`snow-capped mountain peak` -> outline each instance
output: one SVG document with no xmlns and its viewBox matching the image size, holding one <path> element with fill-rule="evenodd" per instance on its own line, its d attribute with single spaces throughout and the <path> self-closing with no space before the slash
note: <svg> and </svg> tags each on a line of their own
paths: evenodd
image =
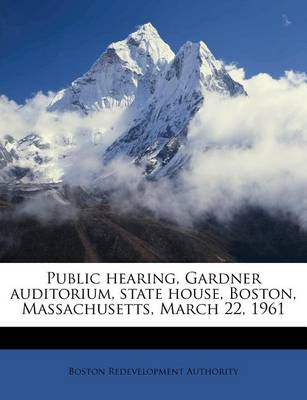
<svg viewBox="0 0 307 400">
<path fill-rule="evenodd" d="M 84 75 L 72 82 L 69 87 L 58 92 L 48 109 L 50 111 L 75 111 L 87 114 L 93 111 L 99 111 L 106 108 L 117 108 L 119 112 L 129 109 L 128 118 L 123 118 L 126 122 L 124 129 L 117 133 L 117 139 L 106 149 L 101 150 L 101 164 L 122 155 L 130 157 L 132 161 L 143 166 L 147 177 L 158 178 L 165 175 L 172 176 L 183 166 L 189 156 L 188 146 L 189 124 L 204 103 L 209 92 L 214 92 L 226 96 L 246 95 L 243 86 L 233 80 L 226 70 L 222 62 L 216 59 L 205 43 L 201 41 L 197 43 L 186 42 L 175 55 L 171 49 L 161 38 L 158 32 L 150 22 L 140 26 L 125 39 L 111 44 Z M 54 181 L 60 176 L 56 167 L 57 161 L 62 157 L 70 157 L 73 150 L 67 141 L 57 147 L 57 143 L 50 143 L 50 150 L 36 135 L 29 135 L 17 142 L 10 138 L 0 145 L 0 168 L 6 168 L 11 176 L 11 166 L 18 167 L 18 178 L 26 172 L 28 176 L 39 176 L 44 167 Z"/>
<path fill-rule="evenodd" d="M 159 69 L 163 69 L 163 67 L 171 61 L 172 61 L 175 55 L 167 43 L 162 40 L 158 32 L 150 22 L 139 27 L 137 31 L 129 35 L 127 39 L 127 43 L 130 47 L 130 51 L 133 53 L 133 48 L 137 46 L 139 54 L 145 53 L 147 58 L 146 61 L 148 61 L 148 58 L 152 60 L 153 64 Z"/>
<path fill-rule="evenodd" d="M 217 59 L 214 56 L 205 43 L 202 41 L 195 43 L 188 41 L 181 47 L 167 72 L 165 79 L 169 81 L 174 77 L 178 80 L 184 81 L 186 86 L 188 81 L 195 89 L 213 91 L 228 95 L 243 94 L 245 93 L 242 86 L 232 80 L 221 62 Z"/>
<path fill-rule="evenodd" d="M 150 23 L 138 27 L 137 31 L 131 34 L 124 40 L 110 44 L 104 53 L 100 56 L 87 73 L 73 82 L 68 88 L 58 92 L 49 107 L 49 111 L 82 111 L 86 113 L 90 111 L 99 110 L 104 108 L 117 107 L 126 108 L 135 102 L 140 103 L 144 103 L 144 97 L 150 96 L 155 90 L 157 77 L 169 62 L 174 58 L 174 54 L 168 45 L 162 40 L 157 31 Z"/>
<path fill-rule="evenodd" d="M 216 59 L 204 42 L 193 43 L 187 41 L 180 49 L 171 63 L 170 62 L 159 80 L 155 91 L 146 108 L 142 111 L 142 115 L 130 129 L 108 148 L 105 159 L 111 159 L 119 155 L 125 154 L 133 158 L 139 163 L 145 163 L 147 175 L 155 176 L 170 173 L 170 166 L 173 171 L 181 165 L 185 157 L 182 153 L 188 133 L 188 125 L 203 103 L 207 92 L 215 92 L 228 96 L 245 95 L 244 88 L 238 83 L 232 80 L 221 62 Z"/>
<path fill-rule="evenodd" d="M 139 27 L 137 31 L 129 35 L 125 40 L 113 43 L 107 48 L 114 50 L 119 58 L 127 64 L 126 67 L 134 70 L 138 73 L 143 74 L 150 70 L 161 69 L 173 59 L 175 55 L 167 44 L 162 40 L 157 31 L 150 23 L 148 23 Z"/>
<path fill-rule="evenodd" d="M 137 31 L 131 34 L 131 36 L 134 35 L 145 35 L 149 37 L 160 37 L 160 36 L 157 30 L 152 24 L 153 23 L 149 22 L 142 25 L 137 26 Z"/>
</svg>

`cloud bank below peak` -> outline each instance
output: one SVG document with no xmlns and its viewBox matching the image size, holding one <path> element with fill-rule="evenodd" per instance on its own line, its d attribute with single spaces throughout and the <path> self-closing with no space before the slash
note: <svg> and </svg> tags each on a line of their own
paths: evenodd
<svg viewBox="0 0 307 400">
<path fill-rule="evenodd" d="M 307 111 L 306 107 L 307 89 L 307 74 L 288 71 L 277 80 L 265 73 L 245 79 L 244 69 L 231 66 L 233 78 L 240 76 L 249 96 L 245 97 L 228 98 L 211 93 L 189 126 L 188 148 L 190 161 L 175 180 L 163 179 L 157 182 L 144 184 L 141 192 L 136 189 L 142 178 L 135 167 L 125 168 L 125 161 L 112 166 L 118 173 L 113 184 L 121 188 L 121 193 L 126 191 L 130 196 L 124 196 L 115 192 L 114 199 L 120 209 L 129 209 L 133 204 L 149 208 L 159 216 L 171 218 L 181 223 L 192 224 L 204 215 L 212 214 L 223 221 L 231 219 L 242 207 L 251 206 L 263 208 L 271 213 L 282 213 L 292 218 L 303 227 L 307 229 Z"/>
<path fill-rule="evenodd" d="M 53 158 L 54 168 L 60 171 L 58 175 L 67 183 L 91 187 L 95 185 L 111 193 L 111 205 L 122 211 L 141 206 L 149 209 L 158 216 L 170 218 L 180 223 L 191 224 L 202 215 L 213 214 L 221 220 L 229 220 L 241 207 L 254 206 L 263 208 L 273 213 L 280 212 L 288 214 L 303 227 L 307 229 L 307 76 L 304 72 L 286 71 L 284 75 L 277 79 L 264 72 L 246 79 L 245 70 L 232 64 L 225 67 L 233 80 L 243 85 L 249 96 L 228 97 L 215 93 L 206 93 L 205 101 L 189 124 L 187 140 L 185 147 L 187 162 L 174 179 L 164 178 L 154 182 L 144 180 L 143 170 L 126 157 L 114 160 L 106 166 L 103 162 L 103 151 L 124 132 L 133 117 L 120 109 L 109 109 L 84 115 L 69 111 L 51 113 L 46 110 L 54 94 L 40 92 L 21 106 L 4 96 L 0 96 L 0 143 L 8 133 L 18 139 L 33 132 L 52 144 L 50 153 Z M 63 143 L 70 143 L 69 157 L 63 157 Z"/>
</svg>

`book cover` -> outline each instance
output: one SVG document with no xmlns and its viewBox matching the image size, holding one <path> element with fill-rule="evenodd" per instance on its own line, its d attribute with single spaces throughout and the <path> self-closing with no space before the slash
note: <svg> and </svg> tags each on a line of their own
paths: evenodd
<svg viewBox="0 0 307 400">
<path fill-rule="evenodd" d="M 48 0 L 0 0 L 0 381 L 4 399 L 119 398 L 247 398 L 303 398 L 306 366 L 307 238 L 306 184 L 307 119 L 306 26 L 307 6 L 304 1 L 227 0 L 125 1 Z"/>
</svg>

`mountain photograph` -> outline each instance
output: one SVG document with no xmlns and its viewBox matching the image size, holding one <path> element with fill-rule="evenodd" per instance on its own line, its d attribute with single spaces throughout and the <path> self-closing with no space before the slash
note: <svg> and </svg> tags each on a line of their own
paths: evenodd
<svg viewBox="0 0 307 400">
<path fill-rule="evenodd" d="M 303 61 L 288 49 L 294 38 L 302 35 L 289 18 L 285 26 L 284 11 L 274 8 L 264 17 L 263 28 L 258 27 L 251 16 L 250 25 L 236 18 L 238 6 L 247 15 L 250 11 L 238 1 L 223 8 L 225 14 L 198 12 L 205 6 L 196 1 L 192 19 L 183 12 L 186 8 L 165 6 L 165 17 L 153 2 L 143 9 L 138 1 L 134 1 L 131 10 L 123 9 L 124 2 L 115 0 L 113 7 L 105 2 L 90 5 L 77 1 L 72 13 L 68 3 L 55 10 L 44 5 L 37 6 L 31 27 L 26 21 L 28 9 L 17 24 L 9 3 L 0 22 L 0 36 L 4 42 L 0 89 L 0 262 L 199 262 L 225 263 L 242 262 L 307 262 L 307 76 L 303 68 Z M 20 42 L 22 34 L 30 41 Z M 267 18 L 274 15 L 273 24 Z"/>
</svg>

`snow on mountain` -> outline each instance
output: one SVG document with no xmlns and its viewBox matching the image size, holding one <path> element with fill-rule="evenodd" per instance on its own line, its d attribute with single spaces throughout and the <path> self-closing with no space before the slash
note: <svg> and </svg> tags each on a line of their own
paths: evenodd
<svg viewBox="0 0 307 400">
<path fill-rule="evenodd" d="M 5 167 L 15 159 L 18 159 L 18 156 L 15 150 L 16 142 L 11 136 L 7 135 L 4 139 L 3 145 L 0 141 L 0 169 Z"/>
<path fill-rule="evenodd" d="M 117 156 L 124 154 L 134 158 L 136 162 L 145 164 L 146 174 L 157 177 L 164 171 L 163 175 L 172 173 L 182 165 L 187 155 L 182 151 L 187 137 L 189 123 L 204 102 L 207 92 L 215 92 L 229 96 L 242 95 L 246 94 L 243 87 L 238 83 L 232 80 L 222 64 L 214 57 L 204 42 L 194 43 L 188 42 L 183 45 L 158 82 L 157 87 L 146 108 L 142 111 L 141 116 L 130 129 L 108 148 L 105 159 L 109 160 Z"/>
<path fill-rule="evenodd" d="M 174 54 L 170 48 L 160 37 L 156 29 L 149 23 L 139 27 L 137 31 L 131 34 L 124 40 L 109 45 L 105 52 L 101 55 L 88 72 L 76 80 L 67 88 L 58 92 L 49 107 L 49 111 L 62 111 L 81 110 L 86 113 L 91 111 L 114 107 L 120 107 L 125 108 L 134 103 L 143 103 L 155 90 L 157 80 L 159 75 L 170 61 L 174 58 Z"/>
<path fill-rule="evenodd" d="M 33 133 L 17 141 L 11 135 L 6 135 L 3 142 L 0 142 L 0 182 L 14 182 L 18 181 L 29 182 L 54 182 L 60 180 L 61 176 L 61 172 L 58 166 L 58 161 L 57 157 L 54 157 L 50 144 L 43 142 L 41 138 Z"/>
<path fill-rule="evenodd" d="M 221 62 L 215 58 L 204 42 L 195 43 L 187 42 L 180 49 L 176 56 L 151 24 L 147 23 L 141 26 L 124 40 L 111 44 L 83 77 L 77 79 L 67 88 L 58 92 L 46 111 L 78 111 L 81 116 L 96 112 L 103 113 L 106 109 L 131 111 L 126 127 L 118 132 L 117 139 L 107 149 L 105 153 L 101 149 L 101 164 L 123 155 L 130 157 L 134 162 L 143 166 L 146 175 L 150 178 L 158 178 L 165 175 L 172 176 L 183 166 L 189 157 L 187 142 L 189 123 L 205 101 L 207 92 L 216 92 L 226 96 L 246 95 L 244 88 L 232 79 Z M 18 141 L 8 135 L 0 145 L 0 180 L 8 180 L 17 179 L 50 182 L 58 181 L 63 174 L 61 159 L 70 157 L 78 144 L 64 138 L 62 143 L 43 143 L 39 136 L 31 134 Z M 97 155 L 98 142 L 93 144 Z M 85 131 L 81 134 L 87 136 L 92 133 Z M 124 132 L 119 138 L 120 132 Z"/>
</svg>

